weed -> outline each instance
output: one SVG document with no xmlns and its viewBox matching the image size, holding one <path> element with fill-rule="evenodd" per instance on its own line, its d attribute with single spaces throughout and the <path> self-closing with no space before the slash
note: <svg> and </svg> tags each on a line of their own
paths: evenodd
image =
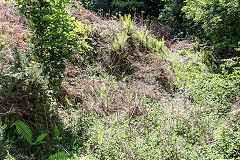
<svg viewBox="0 0 240 160">
<path fill-rule="evenodd" d="M 146 25 L 142 31 L 137 31 L 136 35 L 138 40 L 140 41 L 140 45 L 143 46 L 147 46 L 148 40 L 149 32 L 146 27 Z"/>
<path fill-rule="evenodd" d="M 231 73 L 226 73 L 226 66 L 231 67 L 231 65 L 226 63 L 221 66 L 225 66 L 225 69 L 223 69 L 223 74 L 219 74 L 209 73 L 209 71 L 207 67 L 200 62 L 197 62 L 197 64 L 191 63 L 189 63 L 181 67 L 181 69 L 176 71 L 178 76 L 179 76 L 179 81 L 175 83 L 177 83 L 182 89 L 184 87 L 187 92 L 188 96 L 195 102 L 199 103 L 203 105 L 211 105 L 215 106 L 216 103 L 221 104 L 225 106 L 231 105 L 229 102 L 230 99 L 233 103 L 237 101 L 239 87 L 238 86 L 239 75 L 237 69 L 235 72 Z M 223 109 L 227 111 L 227 108 Z"/>
<path fill-rule="evenodd" d="M 120 17 L 122 21 L 124 29 L 125 29 L 127 35 L 130 36 L 132 33 L 134 25 L 134 21 L 131 19 L 131 15 L 130 14 L 126 15 L 126 14 L 122 17 L 121 15 Z"/>
<path fill-rule="evenodd" d="M 117 36 L 114 40 L 113 45 L 113 49 L 118 55 L 123 57 L 127 55 L 125 54 L 126 55 L 122 55 L 122 54 L 124 51 L 126 44 L 126 43 L 128 39 L 128 34 L 127 36 L 126 32 L 122 32 L 122 34 L 117 34 Z"/>
</svg>

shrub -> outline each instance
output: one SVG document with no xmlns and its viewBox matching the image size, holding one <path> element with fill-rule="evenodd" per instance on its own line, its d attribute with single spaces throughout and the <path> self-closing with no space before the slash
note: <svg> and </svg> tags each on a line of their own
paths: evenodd
<svg viewBox="0 0 240 160">
<path fill-rule="evenodd" d="M 188 98 L 194 103 L 199 104 L 203 106 L 208 106 L 217 107 L 218 113 L 221 114 L 226 113 L 231 111 L 231 106 L 239 100 L 239 82 L 240 78 L 239 69 L 239 58 L 235 58 L 231 59 L 227 59 L 223 60 L 223 64 L 220 66 L 221 72 L 217 74 L 211 73 L 208 67 L 199 60 L 197 60 L 194 62 L 183 65 L 178 69 L 175 70 L 177 76 L 179 77 L 177 82 L 174 83 L 178 85 L 178 87 L 186 91 Z M 218 106 L 215 105 L 218 104 Z"/>
<path fill-rule="evenodd" d="M 165 0 L 165 4 L 164 7 L 159 14 L 158 21 L 168 28 L 171 32 L 172 34 L 177 35 L 181 34 L 181 32 L 185 32 L 186 29 L 189 28 L 189 23 L 186 18 L 184 14 L 182 14 L 181 9 L 185 4 L 183 0 Z M 177 23 L 178 25 L 175 24 Z"/>
<path fill-rule="evenodd" d="M 223 128 L 219 129 L 218 135 L 218 143 L 214 146 L 212 147 L 218 152 L 214 152 L 220 157 L 218 158 L 230 159 L 234 159 L 239 157 L 240 155 L 240 135 L 239 131 L 235 131 L 231 128 L 230 127 L 228 128 Z"/>
<path fill-rule="evenodd" d="M 39 0 L 35 1 L 21 0 L 16 0 L 21 14 L 27 18 L 32 23 L 31 27 L 33 34 L 31 38 L 31 42 L 34 46 L 32 50 L 33 56 L 35 56 L 37 62 L 39 62 L 42 64 L 43 70 L 44 75 L 48 77 L 50 84 L 56 85 L 60 85 L 62 80 L 62 74 L 65 68 L 64 60 L 71 59 L 72 54 L 81 52 L 86 50 L 86 44 L 82 38 L 76 34 L 74 30 L 80 27 L 74 22 L 74 18 L 70 17 L 67 12 L 66 6 L 70 4 L 67 0 L 56 0 L 45 1 Z"/>
<path fill-rule="evenodd" d="M 122 32 L 122 34 L 117 34 L 117 36 L 114 41 L 113 44 L 113 49 L 120 57 L 120 55 L 122 56 L 121 54 L 124 50 L 128 37 L 126 33 L 127 32 Z"/>
<path fill-rule="evenodd" d="M 226 57 L 227 52 L 234 52 L 234 48 L 236 48 L 239 40 L 240 34 L 240 8 L 238 0 L 205 0 L 201 1 L 191 0 L 186 0 L 186 6 L 183 7 L 182 11 L 186 14 L 187 18 L 192 19 L 196 23 L 200 23 L 205 32 L 205 36 L 210 39 L 214 47 L 215 51 L 219 52 L 222 57 Z"/>
<path fill-rule="evenodd" d="M 149 32 L 146 27 L 146 25 L 142 31 L 137 31 L 136 34 L 137 39 L 138 39 L 141 46 L 146 46 L 148 41 L 149 33 Z"/>
</svg>

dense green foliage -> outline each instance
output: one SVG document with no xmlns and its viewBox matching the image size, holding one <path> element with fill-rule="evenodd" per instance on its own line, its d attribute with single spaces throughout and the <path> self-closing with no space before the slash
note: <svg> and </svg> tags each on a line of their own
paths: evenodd
<svg viewBox="0 0 240 160">
<path fill-rule="evenodd" d="M 187 20 L 186 15 L 181 11 L 182 7 L 186 4 L 184 0 L 164 0 L 165 2 L 164 9 L 161 10 L 158 16 L 158 21 L 163 25 L 169 29 L 172 34 L 178 36 L 182 38 L 188 34 L 191 34 L 193 30 L 193 23 L 192 25 L 191 21 Z M 179 25 L 176 25 L 177 24 Z M 195 31 L 196 33 L 196 30 Z"/>
<path fill-rule="evenodd" d="M 217 103 L 219 107 L 218 110 L 219 114 L 223 114 L 229 112 L 230 106 L 238 101 L 239 101 L 239 82 L 240 78 L 239 71 L 239 67 L 237 67 L 239 63 L 238 60 L 239 58 L 228 59 L 224 60 L 224 62 L 221 66 L 221 74 L 210 74 L 211 71 L 207 65 L 202 64 L 202 61 L 197 61 L 197 67 L 195 62 L 187 64 L 178 69 L 176 73 L 180 80 L 176 82 L 179 87 L 185 90 L 188 96 L 192 102 L 199 104 L 203 106 L 215 106 Z"/>
<path fill-rule="evenodd" d="M 230 51 L 237 47 L 237 44 L 239 40 L 240 34 L 240 5 L 238 0 L 207 0 L 199 1 L 187 0 L 185 5 L 182 10 L 186 13 L 187 17 L 195 22 L 200 23 L 205 32 L 205 36 L 210 39 L 213 45 L 215 50 L 222 52 L 223 58 Z"/>
<path fill-rule="evenodd" d="M 109 13 L 110 11 L 110 14 L 113 10 L 114 9 L 112 5 L 113 0 L 80 0 L 85 7 L 91 10 L 96 12 L 100 10 L 100 9 L 105 13 Z"/>
<path fill-rule="evenodd" d="M 91 10 L 96 12 L 101 11 L 106 14 L 114 14 L 119 12 L 123 15 L 125 14 L 129 14 L 134 15 L 132 14 L 143 15 L 144 17 L 148 16 L 154 18 L 158 17 L 161 9 L 164 7 L 164 2 L 161 0 L 150 0 L 152 1 L 146 0 L 81 0 L 81 1 L 85 7 Z"/>
<path fill-rule="evenodd" d="M 102 2 L 97 0 L 95 1 L 91 1 L 91 5 L 95 6 L 95 10 L 102 8 L 105 13 L 109 12 L 114 13 L 120 12 L 123 14 L 129 13 L 132 15 L 142 15 L 150 17 L 158 21 L 155 21 L 168 28 L 172 34 L 181 38 L 188 36 L 194 35 L 206 40 L 210 46 L 211 45 L 214 50 L 215 54 L 221 58 L 225 58 L 236 55 L 235 49 L 239 40 L 240 34 L 240 9 L 238 0 L 206 0 L 202 1 L 194 0 L 156 0 L 152 1 L 138 0 L 129 0 L 125 1 L 121 0 L 110 1 L 102 3 Z M 106 9 L 105 5 L 111 6 L 111 9 Z"/>
<path fill-rule="evenodd" d="M 115 5 L 115 13 L 117 9 L 119 11 L 123 14 L 134 14 L 148 16 L 155 18 L 159 16 L 160 11 L 163 7 L 164 3 L 162 0 L 127 0 L 116 0 L 112 3 Z"/>
<path fill-rule="evenodd" d="M 78 53 L 86 49 L 86 45 L 83 38 L 77 36 L 75 31 L 78 30 L 78 23 L 75 23 L 73 18 L 68 15 L 66 8 L 69 4 L 69 2 L 64 0 L 53 0 L 47 1 L 39 0 L 35 1 L 21 0 L 16 0 L 21 14 L 31 21 L 32 24 L 31 27 L 33 34 L 31 38 L 31 42 L 34 46 L 32 51 L 35 57 L 36 57 L 36 61 L 41 63 L 42 65 L 44 75 L 49 77 L 49 81 L 51 84 L 60 85 L 62 78 L 62 74 L 65 68 L 64 60 L 71 59 L 72 53 Z"/>
<path fill-rule="evenodd" d="M 27 140 L 28 143 L 32 145 L 36 145 L 42 143 L 46 143 L 43 141 L 48 134 L 49 133 L 44 133 L 37 137 L 37 138 L 35 142 L 33 142 L 33 135 L 31 130 L 27 124 L 21 121 L 16 121 L 18 122 L 14 122 L 11 126 L 11 127 L 15 126 L 16 128 L 17 133 L 21 136 L 26 140 Z"/>
</svg>

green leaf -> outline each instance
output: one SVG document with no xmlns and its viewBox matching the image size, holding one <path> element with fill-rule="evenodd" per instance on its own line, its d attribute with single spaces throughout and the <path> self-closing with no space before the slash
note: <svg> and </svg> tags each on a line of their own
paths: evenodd
<svg viewBox="0 0 240 160">
<path fill-rule="evenodd" d="M 68 153 L 64 152 L 59 152 L 57 153 L 56 153 L 52 155 L 47 159 L 49 160 L 67 160 L 70 156 Z"/>
<path fill-rule="evenodd" d="M 43 141 L 45 138 L 49 133 L 43 133 L 42 135 L 38 136 L 37 140 L 32 144 L 34 145 L 42 143 L 46 143 Z"/>
<path fill-rule="evenodd" d="M 18 121 L 14 122 L 11 126 L 11 127 L 16 126 L 16 130 L 19 135 L 20 135 L 25 139 L 31 144 L 32 144 L 32 132 L 28 125 L 24 122 L 20 121 Z"/>
<path fill-rule="evenodd" d="M 60 140 L 61 139 L 60 134 L 59 128 L 58 128 L 56 124 L 54 126 L 54 138 L 58 140 Z"/>
</svg>

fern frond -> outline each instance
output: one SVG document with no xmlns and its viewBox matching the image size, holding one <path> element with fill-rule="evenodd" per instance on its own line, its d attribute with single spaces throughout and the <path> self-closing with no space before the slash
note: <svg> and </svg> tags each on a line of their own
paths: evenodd
<svg viewBox="0 0 240 160">
<path fill-rule="evenodd" d="M 49 160 L 67 160 L 70 156 L 68 153 L 64 152 L 59 152 L 57 153 L 56 153 L 52 155 L 47 159 Z"/>
<path fill-rule="evenodd" d="M 32 136 L 33 138 L 32 132 L 29 126 L 24 122 L 20 121 L 18 121 L 14 122 L 11 126 L 11 127 L 16 126 L 16 130 L 19 135 L 20 135 L 31 144 L 32 144 Z"/>
<path fill-rule="evenodd" d="M 36 138 L 38 139 L 32 144 L 34 145 L 42 143 L 46 143 L 43 141 L 45 138 L 49 133 L 44 133 L 42 134 Z"/>
<path fill-rule="evenodd" d="M 60 140 L 60 133 L 59 129 L 55 123 L 54 128 L 54 138 L 58 140 Z"/>
</svg>

